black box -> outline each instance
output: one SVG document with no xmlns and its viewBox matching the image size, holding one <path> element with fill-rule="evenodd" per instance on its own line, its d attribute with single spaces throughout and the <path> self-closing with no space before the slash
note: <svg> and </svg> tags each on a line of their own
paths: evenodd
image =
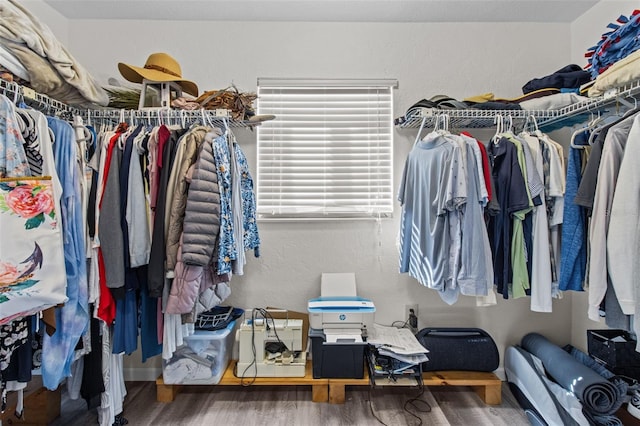
<svg viewBox="0 0 640 426">
<path fill-rule="evenodd" d="M 364 358 L 366 343 L 354 344 L 325 344 L 326 338 L 322 330 L 310 329 L 308 334 L 311 341 L 311 347 L 313 374 L 313 378 L 347 378 L 360 379 L 364 377 Z"/>
<path fill-rule="evenodd" d="M 604 329 L 602 330 L 587 330 L 588 338 L 588 351 L 589 355 L 611 368 L 634 367 L 640 367 L 640 353 L 635 351 L 636 341 L 627 331 L 616 329 Z M 621 338 L 625 341 L 616 341 L 615 338 Z"/>
<path fill-rule="evenodd" d="M 615 374 L 619 376 L 625 376 L 637 380 L 635 381 L 640 381 L 640 367 L 616 367 L 611 370 L 614 374 Z"/>
</svg>

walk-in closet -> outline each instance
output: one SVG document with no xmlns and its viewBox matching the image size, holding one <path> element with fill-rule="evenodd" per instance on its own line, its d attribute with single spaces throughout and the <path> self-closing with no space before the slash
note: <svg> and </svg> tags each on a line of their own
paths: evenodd
<svg viewBox="0 0 640 426">
<path fill-rule="evenodd" d="M 0 424 L 57 425 L 289 424 L 296 425 L 640 425 L 640 281 L 640 114 L 640 10 L 636 2 L 618 0 L 328 1 L 137 1 L 0 0 Z"/>
</svg>

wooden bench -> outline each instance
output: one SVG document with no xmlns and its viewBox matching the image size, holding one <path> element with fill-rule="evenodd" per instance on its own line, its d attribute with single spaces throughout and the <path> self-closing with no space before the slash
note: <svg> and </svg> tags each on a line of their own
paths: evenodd
<svg viewBox="0 0 640 426">
<path fill-rule="evenodd" d="M 8 392 L 8 403 L 6 411 L 0 414 L 0 423 L 4 425 L 45 426 L 60 416 L 61 406 L 61 390 L 59 386 L 55 391 L 50 391 L 43 387 L 33 386 L 33 383 L 28 383 L 24 396 L 24 413 L 21 418 L 15 417 L 16 400 L 17 396 L 15 392 Z M 33 382 L 41 383 L 40 379 Z"/>
<path fill-rule="evenodd" d="M 452 371 L 442 371 L 438 372 L 424 372 L 422 376 L 424 386 L 471 386 L 484 402 L 489 405 L 497 405 L 501 404 L 501 392 L 502 382 L 494 373 L 486 372 Z"/>
<path fill-rule="evenodd" d="M 364 369 L 364 377 L 360 379 L 313 379 L 312 364 L 309 359 L 306 366 L 306 373 L 304 377 L 257 377 L 250 386 L 285 385 L 312 385 L 312 402 L 328 402 L 334 404 L 343 404 L 345 400 L 346 386 L 370 386 L 368 370 Z M 501 405 L 501 381 L 494 373 L 458 371 L 442 371 L 440 372 L 424 372 L 422 376 L 424 386 L 469 386 L 474 390 L 487 405 Z M 156 380 L 157 402 L 172 402 L 177 394 L 184 385 L 171 385 L 165 384 L 161 376 Z M 239 386 L 243 384 L 242 379 L 234 375 L 236 361 L 231 361 L 224 373 L 218 385 L 232 385 Z M 247 378 L 243 382 L 248 383 Z"/>
<path fill-rule="evenodd" d="M 472 388 L 487 405 L 497 405 L 501 404 L 501 392 L 502 382 L 494 373 L 480 372 L 454 371 L 442 371 L 440 372 L 424 372 L 422 378 L 424 386 L 468 386 Z M 329 379 L 329 402 L 340 404 L 345 402 L 345 387 L 348 385 L 370 385 L 369 375 L 365 368 L 365 376 L 361 379 Z M 415 381 L 407 381 L 402 383 L 394 383 L 395 386 L 408 386 L 412 382 L 415 386 Z"/>
<path fill-rule="evenodd" d="M 305 377 L 267 377 L 247 378 L 243 379 L 235 376 L 235 366 L 237 361 L 232 360 L 227 367 L 220 381 L 217 385 L 231 385 L 240 386 L 251 382 L 251 386 L 298 385 L 310 385 L 312 388 L 312 402 L 325 402 L 329 401 L 329 395 L 328 391 L 329 379 L 322 378 L 318 379 L 313 379 L 312 366 L 310 359 L 306 362 Z M 172 402 L 177 394 L 183 386 L 190 386 L 188 385 L 172 385 L 164 384 L 162 377 L 156 379 L 157 401 L 162 402 Z"/>
</svg>

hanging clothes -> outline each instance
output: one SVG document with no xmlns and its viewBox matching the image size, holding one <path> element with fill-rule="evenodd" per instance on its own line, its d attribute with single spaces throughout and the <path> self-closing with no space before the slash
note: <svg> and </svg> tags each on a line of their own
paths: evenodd
<svg viewBox="0 0 640 426">
<path fill-rule="evenodd" d="M 108 144 L 104 153 L 104 170 L 99 183 L 101 189 L 98 201 L 99 216 L 97 222 L 98 236 L 101 250 L 105 265 L 106 286 L 111 289 L 122 289 L 124 285 L 124 260 L 123 256 L 124 248 L 124 241 L 120 221 L 120 205 L 121 201 L 119 179 L 119 171 L 122 155 L 121 151 L 117 147 L 118 143 L 124 132 L 124 128 L 114 134 L 110 139 L 104 141 Z"/>
<path fill-rule="evenodd" d="M 593 209 L 589 232 L 590 247 L 589 268 L 588 272 L 589 280 L 589 307 L 588 314 L 589 318 L 595 321 L 599 320 L 600 305 L 604 298 L 608 284 L 608 276 L 606 247 L 607 235 L 609 224 L 609 214 L 613 200 L 614 190 L 628 135 L 636 117 L 630 116 L 608 129 L 603 146 L 601 161 L 598 169 L 597 182 L 593 205 Z"/>
<path fill-rule="evenodd" d="M 542 193 L 538 193 L 539 204 L 534 203 L 532 215 L 532 232 L 531 275 L 531 310 L 535 312 L 552 312 L 553 283 L 551 269 L 551 262 L 549 246 L 550 236 L 549 224 L 547 214 L 546 197 L 544 193 L 544 163 L 539 139 L 535 135 L 523 133 L 519 136 L 530 150 L 534 163 L 528 171 L 536 174 L 541 184 Z"/>
<path fill-rule="evenodd" d="M 635 333 L 640 332 L 640 305 L 637 300 L 640 292 L 638 260 L 640 256 L 640 234 L 639 207 L 640 182 L 637 168 L 640 157 L 640 115 L 636 115 L 629 133 L 618 175 L 617 183 L 613 200 L 607 238 L 607 257 L 610 279 L 623 313 L 633 315 L 633 329 Z M 635 350 L 640 350 L 639 344 Z"/>
<path fill-rule="evenodd" d="M 484 179 L 481 162 L 482 158 L 477 141 L 473 138 L 464 135 L 460 137 L 465 144 L 468 186 L 468 196 L 463 216 L 460 270 L 458 274 L 457 279 L 461 294 L 469 296 L 488 296 L 492 290 L 494 278 L 490 247 L 487 230 L 484 221 L 483 206 L 488 202 L 488 194 L 485 186 L 480 179 Z"/>
<path fill-rule="evenodd" d="M 228 127 L 223 130 L 202 126 L 181 129 L 163 126 L 150 128 L 140 125 L 102 125 L 96 132 L 76 116 L 72 126 L 59 118 L 47 117 L 30 109 L 17 111 L 12 103 L 0 96 L 0 126 L 7 136 L 0 142 L 0 169 L 2 177 L 36 174 L 51 175 L 52 203 L 60 213 L 59 223 L 64 233 L 64 244 L 60 237 L 60 265 L 64 270 L 60 303 L 67 302 L 55 311 L 57 329 L 43 339 L 42 375 L 45 386 L 53 390 L 66 378 L 71 397 L 85 397 L 89 405 L 95 405 L 97 393 L 102 393 L 98 414 L 100 424 L 106 426 L 121 420 L 125 390 L 122 368 L 123 355 L 137 350 L 139 332 L 144 360 L 161 353 L 168 358 L 194 330 L 194 321 L 199 313 L 225 300 L 231 293 L 229 282 L 233 273 L 240 274 L 246 262 L 245 251 L 252 250 L 258 257 L 260 241 L 256 219 L 255 193 L 246 158 Z M 223 224 L 209 246 L 211 252 L 203 266 L 180 263 L 181 237 L 189 227 L 187 205 L 190 198 L 190 174 L 204 150 L 210 156 L 212 167 L 209 172 L 223 183 L 222 197 L 212 209 L 214 219 Z M 182 314 L 162 314 L 173 288 L 180 289 L 169 272 L 179 265 L 204 268 L 208 278 L 200 281 Z M 4 343 L 0 350 L 8 358 L 13 349 Z M 91 374 L 96 363 L 102 366 L 100 377 Z M 17 345 L 23 338 L 14 332 L 10 337 Z M 11 382 L 8 387 L 16 390 L 24 384 Z M 19 326 L 21 322 L 13 321 L 10 326 Z M 90 318 L 95 326 L 89 331 Z M 201 149 L 206 140 L 209 149 Z M 224 209 L 225 218 L 218 213 Z"/>
<path fill-rule="evenodd" d="M 186 129 L 171 130 L 168 139 L 162 144 L 158 143 L 158 165 L 160 172 L 160 177 L 158 181 L 158 188 L 154 221 L 151 250 L 149 262 L 149 272 L 148 281 L 149 295 L 152 297 L 161 297 L 165 283 L 166 234 L 165 217 L 166 205 L 171 195 L 167 193 L 168 189 L 167 187 L 174 161 L 179 138 L 188 130 Z"/>
<path fill-rule="evenodd" d="M 166 312 L 174 314 L 188 313 L 192 310 L 201 291 L 201 287 L 209 281 L 202 281 L 210 276 L 210 285 L 214 285 L 217 274 L 214 269 L 209 267 L 213 259 L 214 250 L 220 229 L 220 196 L 213 150 L 213 138 L 218 133 L 210 132 L 206 137 L 195 166 L 186 200 L 184 226 L 174 282 L 167 303 Z M 223 280 L 228 281 L 228 275 Z"/>
<path fill-rule="evenodd" d="M 166 251 L 166 268 L 169 273 L 173 272 L 175 266 L 177 253 L 180 237 L 183 231 L 184 218 L 187 199 L 187 193 L 189 189 L 189 185 L 186 178 L 187 172 L 194 164 L 200 151 L 206 134 L 211 130 L 204 126 L 197 126 L 190 129 L 180 140 L 176 156 L 175 163 L 171 171 L 168 186 L 171 187 L 172 199 L 171 203 L 167 203 L 165 215 L 168 219 L 168 223 Z"/>
<path fill-rule="evenodd" d="M 221 221 L 217 249 L 218 249 L 217 270 L 218 274 L 226 274 L 231 272 L 231 262 L 238 259 L 237 248 L 234 233 L 234 226 L 231 188 L 231 172 L 230 151 L 226 136 L 223 135 L 216 138 L 213 142 L 213 151 L 216 164 L 216 170 L 220 192 L 220 217 Z"/>
<path fill-rule="evenodd" d="M 0 178 L 30 176 L 31 174 L 26 154 L 24 150 L 24 140 L 17 121 L 14 105 L 4 96 L 0 96 L 0 134 L 3 136 L 0 142 Z"/>
<path fill-rule="evenodd" d="M 559 281 L 559 288 L 563 291 L 570 290 L 583 291 L 587 261 L 587 231 L 586 227 L 587 219 L 585 208 L 571 201 L 575 198 L 581 179 L 582 171 L 582 149 L 571 147 L 568 160 L 566 196 L 568 201 L 565 206 L 563 217 L 562 240 L 561 259 Z"/>
<path fill-rule="evenodd" d="M 443 135 L 434 132 L 428 135 L 414 146 L 406 159 L 398 195 L 402 208 L 400 236 L 400 273 L 407 273 L 424 286 L 441 292 L 445 291 L 446 282 L 450 275 L 449 251 L 452 239 L 449 230 L 449 217 L 447 213 L 456 203 L 455 194 L 450 186 L 451 178 L 451 165 L 454 161 L 458 162 L 461 154 L 460 149 Z"/>
<path fill-rule="evenodd" d="M 51 117 L 47 121 L 57 141 L 53 146 L 57 171 L 63 188 L 61 207 L 63 217 L 64 251 L 67 279 L 67 293 L 68 300 L 63 307 L 56 309 L 56 332 L 51 336 L 45 334 L 43 342 L 42 376 L 44 386 L 51 390 L 56 389 L 63 378 L 69 375 L 75 347 L 88 325 L 89 320 L 88 299 L 88 285 L 87 281 L 82 210 L 81 185 L 82 173 L 76 165 L 78 155 L 73 128 L 67 122 Z"/>
<path fill-rule="evenodd" d="M 512 215 L 518 212 L 529 210 L 529 200 L 528 191 L 518 159 L 517 148 L 506 138 L 501 138 L 494 142 L 490 143 L 487 150 L 492 166 L 492 174 L 495 185 L 495 196 L 500 206 L 500 211 L 495 215 L 489 217 L 489 232 L 491 245 L 494 256 L 494 271 L 497 290 L 506 300 L 513 292 L 509 285 L 513 282 L 513 267 L 510 261 L 513 229 Z"/>
<path fill-rule="evenodd" d="M 239 144 L 234 142 L 235 157 L 237 164 L 236 168 L 240 173 L 240 181 L 239 185 L 241 197 L 243 238 L 244 246 L 244 251 L 253 250 L 255 258 L 260 256 L 260 240 L 257 222 L 256 202 L 253 179 L 251 176 L 247 159 Z"/>
</svg>

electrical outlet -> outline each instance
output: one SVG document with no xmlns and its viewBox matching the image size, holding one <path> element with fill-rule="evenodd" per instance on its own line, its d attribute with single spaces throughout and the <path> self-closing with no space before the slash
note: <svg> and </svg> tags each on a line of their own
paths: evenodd
<svg viewBox="0 0 640 426">
<path fill-rule="evenodd" d="M 412 304 L 410 305 L 405 305 L 405 311 L 404 320 L 406 321 L 410 318 L 411 314 L 415 315 L 417 319 L 419 315 L 418 308 L 418 304 Z"/>
</svg>

